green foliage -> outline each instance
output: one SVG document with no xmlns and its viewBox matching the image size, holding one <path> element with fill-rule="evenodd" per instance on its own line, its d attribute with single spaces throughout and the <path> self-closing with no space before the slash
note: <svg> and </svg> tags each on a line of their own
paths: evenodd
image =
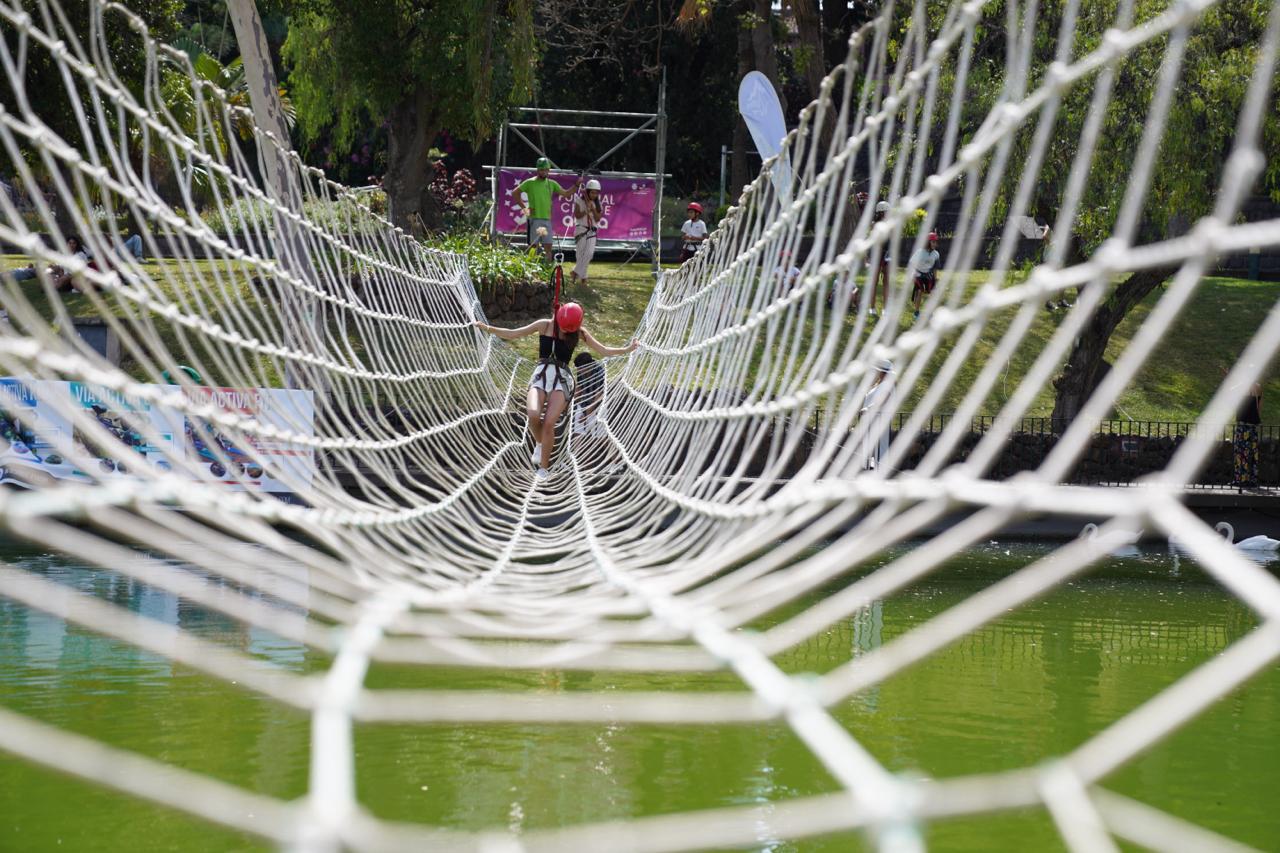
<svg viewBox="0 0 1280 853">
<path fill-rule="evenodd" d="M 308 199 L 303 206 L 303 216 L 318 227 L 328 229 L 352 230 L 357 233 L 374 234 L 382 232 L 386 226 L 382 220 L 369 214 L 385 215 L 386 202 L 385 195 L 379 191 L 359 198 L 344 197 L 334 201 L 322 199 Z M 275 226 L 272 208 L 267 202 L 245 198 L 241 198 L 220 208 L 208 207 L 200 213 L 206 226 L 221 236 L 248 233 L 256 229 L 272 230 Z"/>
<path fill-rule="evenodd" d="M 904 235 L 909 238 L 913 238 L 918 235 L 921 225 L 927 216 L 927 212 L 923 209 L 916 209 L 913 213 L 907 216 L 904 222 L 903 229 Z"/>
<path fill-rule="evenodd" d="M 87 147 L 59 64 L 47 50 L 28 40 L 20 54 L 17 30 L 7 24 L 0 29 L 12 56 L 26 57 L 20 76 L 27 101 L 47 126 L 70 145 L 82 150 Z M 146 55 L 142 38 L 131 27 L 129 19 L 118 9 L 107 7 L 102 11 L 106 49 L 118 80 L 141 102 L 146 69 Z M 89 51 L 90 9 L 87 0 L 65 0 L 60 4 L 63 15 L 55 20 L 57 26 L 51 35 L 65 42 L 73 56 L 78 50 Z M 128 9 L 146 23 L 149 36 L 162 40 L 170 40 L 177 31 L 177 15 L 182 6 L 181 0 L 130 0 Z M 6 75 L 0 75 L 0 106 L 11 113 L 21 115 L 18 99 Z M 37 22 L 43 22 L 42 3 L 32 0 L 19 0 L 19 5 Z M 77 83 L 81 102 L 101 96 L 83 83 Z M 44 167 L 35 149 L 24 149 L 23 154 L 39 171 Z M 87 124 L 91 133 L 100 133 L 93 110 L 85 109 Z M 115 111 L 109 108 L 105 110 L 107 121 L 114 123 L 117 119 Z M 0 151 L 0 169 L 5 170 L 6 154 Z"/>
<path fill-rule="evenodd" d="M 547 280 L 549 269 L 541 253 L 532 249 L 525 253 L 516 253 L 505 247 L 488 241 L 486 233 L 474 232 L 458 232 L 433 238 L 428 244 L 434 248 L 463 255 L 467 258 L 468 269 L 477 292 L 485 299 L 499 289 L 510 290 L 521 286 L 539 283 Z"/>
<path fill-rule="evenodd" d="M 514 97 L 522 99 L 531 88 L 533 50 L 531 0 L 516 0 L 502 5 L 503 13 L 496 12 L 492 3 L 479 0 L 406 3 L 393 0 L 302 0 L 295 4 L 282 57 L 291 68 L 290 83 L 303 136 L 310 142 L 332 128 L 335 143 L 347 147 L 368 124 L 380 124 L 399 105 L 413 102 L 433 111 L 437 120 L 460 137 L 478 142 L 492 135 L 497 115 Z"/>
<path fill-rule="evenodd" d="M 1224 161 L 1233 143 L 1239 112 L 1254 67 L 1269 6 L 1249 0 L 1226 0 L 1207 9 L 1190 31 L 1184 61 L 1142 213 L 1141 224 L 1143 239 L 1159 239 L 1180 233 L 1212 208 Z M 1111 234 L 1127 190 L 1168 40 L 1163 36 L 1128 54 L 1117 66 L 1115 84 L 1093 160 L 1084 199 L 1073 230 L 1081 251 L 1089 253 Z M 1096 77 L 1073 86 L 1064 96 L 1032 196 L 1031 213 L 1042 221 L 1052 221 L 1060 204 L 1094 91 Z M 1003 0 L 984 8 L 985 21 L 976 28 L 973 68 L 967 86 L 963 124 L 967 142 L 1005 92 L 1005 12 Z M 1106 30 L 1116 22 L 1117 0 L 1100 0 L 1082 5 L 1072 48 L 1073 61 L 1098 48 Z M 1037 22 L 1030 88 L 1040 85 L 1054 56 L 1062 9 L 1056 4 L 1044 4 Z M 1002 217 L 1014 192 L 1034 131 L 1034 118 L 1016 135 L 1011 162 L 996 213 Z M 1275 151 L 1280 144 L 1280 116 L 1272 107 L 1264 120 L 1264 148 Z M 1170 0 L 1140 0 L 1135 11 L 1135 21 L 1147 21 L 1170 8 Z M 1280 169 L 1272 157 L 1263 185 L 1280 199 Z M 953 83 L 949 67 L 944 84 Z"/>
</svg>

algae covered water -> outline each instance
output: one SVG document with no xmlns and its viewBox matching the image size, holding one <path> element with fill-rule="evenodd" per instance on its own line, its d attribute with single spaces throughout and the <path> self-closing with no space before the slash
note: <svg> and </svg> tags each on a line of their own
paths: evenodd
<svg viewBox="0 0 1280 853">
<path fill-rule="evenodd" d="M 1137 558 L 1116 560 L 1006 616 L 838 707 L 835 715 L 889 769 L 940 777 L 1022 767 L 1064 754 L 1245 634 L 1258 623 L 1254 614 L 1184 560 L 1153 550 Z M 836 790 L 836 784 L 784 725 L 740 726 L 619 726 L 445 725 L 357 727 L 358 796 L 379 817 L 456 829 L 526 829 L 760 802 Z M 50 724 L 274 797 L 295 798 L 306 792 L 310 720 L 301 713 L 0 598 L 0 705 Z M 1272 667 L 1106 781 L 1105 786 L 1265 850 L 1280 846 L 1280 667 Z M 0 851 L 85 850 L 241 850 L 262 846 L 255 841 L 0 754 Z M 924 582 L 867 608 L 778 659 L 789 672 L 826 671 L 911 629 L 1049 550 L 1047 546 L 994 543 L 958 556 Z M 117 574 L 76 566 L 62 558 L 7 551 L 5 561 L 298 672 L 323 669 L 330 661 L 267 632 L 248 629 Z M 371 687 L 524 689 L 534 691 L 731 688 L 735 680 L 721 677 L 374 667 Z M 1055 849 L 1062 845 L 1043 810 L 931 823 L 928 842 L 938 850 Z M 784 843 L 761 837 L 758 850 L 844 850 L 861 845 L 858 835 Z"/>
</svg>

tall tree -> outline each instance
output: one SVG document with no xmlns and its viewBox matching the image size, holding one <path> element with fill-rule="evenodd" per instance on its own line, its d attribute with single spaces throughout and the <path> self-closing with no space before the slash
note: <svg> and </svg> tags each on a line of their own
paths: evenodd
<svg viewBox="0 0 1280 853">
<path fill-rule="evenodd" d="M 1239 112 L 1254 67 L 1270 7 L 1250 0 L 1225 0 L 1207 9 L 1190 31 L 1177 85 L 1133 239 L 1140 243 L 1175 237 L 1212 209 L 1224 162 L 1234 141 Z M 1137 48 L 1119 61 L 1111 97 L 1091 160 L 1085 192 L 1071 229 L 1069 263 L 1083 260 L 1111 236 L 1131 180 L 1168 40 L 1166 35 Z M 1075 417 L 1106 373 L 1105 354 L 1112 334 L 1126 316 L 1172 273 L 1172 267 L 1135 271 L 1116 283 L 1104 283 L 1110 292 L 1082 329 L 1055 383 L 1054 421 L 1063 425 Z M 1096 77 L 1073 87 L 1064 95 L 1046 151 L 1035 178 L 1029 211 L 1040 221 L 1053 222 L 1062 201 L 1097 81 Z M 984 9 L 984 21 L 977 26 L 972 69 L 966 84 L 962 136 L 971 139 L 1001 99 L 1006 99 L 1006 0 L 999 0 Z M 1072 38 L 1071 57 L 1074 61 L 1099 48 L 1108 29 L 1116 24 L 1119 4 L 1114 0 L 1096 0 L 1081 7 Z M 1035 29 L 1028 91 L 1040 85 L 1055 58 L 1062 11 L 1058 4 L 1041 4 Z M 994 214 L 1003 217 L 1031 148 L 1034 119 L 1017 134 Z M 1280 151 L 1280 117 L 1273 106 L 1264 117 L 1264 148 L 1269 151 Z M 1140 21 L 1162 14 L 1171 2 L 1139 3 Z M 1271 157 L 1264 182 L 1273 193 L 1280 189 L 1280 165 Z M 930 10 L 934 31 L 941 21 L 941 10 Z M 943 123 L 935 123 L 933 131 L 940 138 Z"/>
<path fill-rule="evenodd" d="M 778 92 L 785 116 L 787 107 L 780 83 L 776 41 L 774 31 L 775 22 L 771 0 L 741 0 L 738 9 L 739 34 L 738 39 L 738 82 L 750 71 L 757 70 L 765 74 Z M 748 135 L 745 123 L 739 116 L 734 131 L 734 147 L 731 176 L 731 197 L 737 198 L 748 180 L 748 164 L 746 150 Z"/>
<path fill-rule="evenodd" d="M 428 155 L 432 142 L 443 128 L 466 140 L 477 142 L 491 135 L 499 115 L 514 100 L 523 100 L 531 90 L 536 47 L 532 19 L 533 0 L 431 0 L 409 4 L 397 0 L 300 0 L 294 7 L 283 55 L 291 67 L 290 88 L 303 136 L 311 141 L 330 128 L 338 145 L 349 144 L 363 126 L 386 123 L 389 140 L 387 172 L 385 178 L 393 223 L 413 231 L 438 227 L 441 213 L 428 190 L 433 171 Z"/>
</svg>

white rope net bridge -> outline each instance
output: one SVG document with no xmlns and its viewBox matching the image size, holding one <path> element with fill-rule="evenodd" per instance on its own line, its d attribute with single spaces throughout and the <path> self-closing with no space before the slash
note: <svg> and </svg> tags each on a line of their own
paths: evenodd
<svg viewBox="0 0 1280 853">
<path fill-rule="evenodd" d="M 659 280 L 629 357 L 610 360 L 600 435 L 562 437 L 550 481 L 534 482 L 522 402 L 532 363 L 514 348 L 473 328 L 481 305 L 462 259 L 428 250 L 262 133 L 178 51 L 152 41 L 129 10 L 92 1 L 80 21 L 54 3 L 0 1 L 4 92 L 0 139 L 29 209 L 0 193 L 0 239 L 35 262 L 35 278 L 1 285 L 0 361 L 14 433 L 83 473 L 0 493 L 0 521 L 8 535 L 104 567 L 309 647 L 332 662 L 320 673 L 299 673 L 160 623 L 12 566 L 0 567 L 0 593 L 312 716 L 308 794 L 289 803 L 96 742 L 0 707 L 0 750 L 283 845 L 309 849 L 422 848 L 665 850 L 736 847 L 858 829 L 883 848 L 918 849 L 930 819 L 1043 807 L 1072 849 L 1111 849 L 1118 838 L 1159 849 L 1232 842 L 1107 788 L 1106 777 L 1280 656 L 1280 584 L 1191 515 L 1178 500 L 1231 417 L 1280 344 L 1280 310 L 1270 312 L 1165 472 L 1126 491 L 1061 485 L 1092 436 L 1222 255 L 1280 244 L 1280 221 L 1241 223 L 1240 208 L 1265 168 L 1263 122 L 1272 102 L 1280 6 L 1253 12 L 1261 22 L 1206 215 L 1175 238 L 1149 238 L 1143 212 L 1169 136 L 1188 45 L 1229 3 L 1177 2 L 1150 14 L 1122 0 L 1100 21 L 1090 4 L 972 3 L 891 5 L 852 37 L 849 52 L 787 142 L 793 183 L 776 189 L 767 166 L 698 258 Z M 1259 617 L 1253 632 L 1065 755 L 1047 755 L 1025 769 L 939 780 L 902 776 L 834 720 L 831 709 L 1089 568 L 1138 529 L 1172 537 Z M 401 824 L 373 817 L 355 794 L 355 726 L 454 722 L 716 726 L 766 722 L 790 728 L 830 774 L 832 793 L 506 835 Z M 1076 540 L 876 649 L 818 676 L 785 675 L 777 656 L 929 574 L 949 558 L 1029 515 L 1106 517 L 1097 541 Z M 999 482 L 988 475 L 1012 429 L 1060 369 L 1074 340 L 1126 273 L 1173 268 L 1155 306 L 1039 468 Z M 365 671 L 379 664 L 736 675 L 739 690 L 524 692 L 367 688 Z M 1144 68 L 1152 89 L 1110 238 L 1084 259 L 1071 254 L 1070 235 L 1085 213 L 1091 174 L 1117 128 L 1108 111 Z M 887 256 L 895 278 L 951 196 L 961 205 L 937 285 L 912 325 L 908 289 L 895 284 L 881 316 L 872 316 L 865 278 Z M 1079 298 L 999 404 L 992 397 L 1042 304 L 1071 287 Z M 1064 174 L 1038 265 L 1015 269 L 1020 228 L 1049 164 Z M 120 342 L 122 370 L 78 337 L 52 265 L 63 268 Z M 109 32 L 146 44 L 144 85 L 128 88 L 112 62 Z M 207 388 L 283 389 L 273 415 L 219 403 Z M 63 428 L 25 437 L 14 402 L 25 387 Z M 902 462 L 949 392 L 956 415 L 910 471 Z M 26 73 L 52 67 L 63 88 L 58 104 L 28 99 Z M 285 562 L 309 572 L 306 614 L 272 575 Z M 998 410 L 998 418 L 961 462 L 953 462 L 971 415 Z M 960 132 L 980 75 L 994 98 L 975 133 Z M 268 476 L 302 499 L 290 505 L 257 488 L 229 488 Z M 883 221 L 850 202 L 854 186 L 891 205 Z M 882 358 L 896 367 L 874 406 L 865 405 Z M 906 411 L 912 412 L 882 451 L 887 412 Z M 913 539 L 916 544 L 870 574 L 867 561 Z M 287 194 L 258 178 L 283 163 Z M 126 231 L 142 238 L 144 265 L 125 247 Z M 923 534 L 957 511 L 965 518 L 936 536 Z M 960 388 L 960 366 L 977 359 L 982 369 Z M 59 382 L 115 404 L 94 408 Z M 1083 117 L 1066 137 L 1061 119 L 1069 107 Z M 994 66 L 980 39 L 1002 40 Z M 976 350 L 998 321 L 990 354 Z M 67 241 L 83 239 L 92 267 Z"/>
</svg>

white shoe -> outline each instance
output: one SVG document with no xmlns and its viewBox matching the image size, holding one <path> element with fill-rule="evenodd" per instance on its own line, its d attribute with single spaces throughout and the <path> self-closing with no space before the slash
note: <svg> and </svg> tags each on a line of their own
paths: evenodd
<svg viewBox="0 0 1280 853">
<path fill-rule="evenodd" d="M 536 483 L 541 483 L 549 480 L 551 476 L 550 471 L 540 467 L 536 471 L 534 476 Z"/>
</svg>

